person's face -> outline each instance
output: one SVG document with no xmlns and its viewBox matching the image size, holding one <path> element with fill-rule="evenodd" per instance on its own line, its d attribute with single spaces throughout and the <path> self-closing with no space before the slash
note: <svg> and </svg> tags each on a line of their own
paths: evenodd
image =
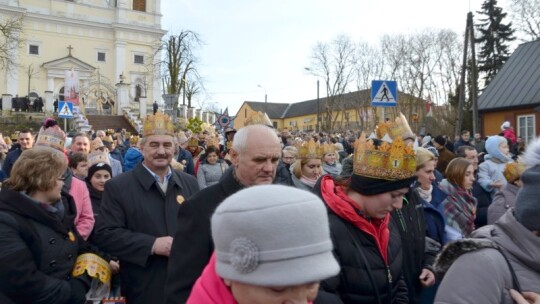
<svg viewBox="0 0 540 304">
<path fill-rule="evenodd" d="M 369 196 L 362 196 L 363 204 L 363 208 L 366 214 L 367 215 L 373 218 L 382 219 L 386 217 L 386 215 L 395 209 L 401 209 L 403 204 L 403 198 L 405 194 L 409 191 L 409 188 L 403 188 L 394 191 L 383 193 L 377 195 Z"/>
<path fill-rule="evenodd" d="M 478 152 L 475 150 L 469 150 L 465 151 L 465 159 L 469 160 L 472 164 L 473 165 L 473 169 L 476 170 L 478 169 L 478 162 L 479 164 L 478 156 Z"/>
<path fill-rule="evenodd" d="M 106 181 L 110 180 L 112 178 L 111 177 L 110 173 L 106 170 L 97 170 L 93 175 L 90 180 L 92 187 L 98 191 L 103 192 L 104 190 L 105 185 Z"/>
<path fill-rule="evenodd" d="M 312 302 L 316 298 L 319 287 L 319 282 L 292 286 L 266 287 L 246 284 L 234 281 L 226 281 L 226 283 L 230 288 L 234 298 L 238 304 L 263 304 L 306 303 L 306 304 Z"/>
<path fill-rule="evenodd" d="M 321 174 L 321 160 L 319 159 L 311 159 L 301 167 L 302 175 L 303 175 L 309 178 L 314 179 L 318 178 Z"/>
<path fill-rule="evenodd" d="M 217 156 L 216 152 L 212 152 L 208 154 L 207 153 L 206 159 L 208 163 L 214 165 L 212 164 L 216 164 L 218 160 L 218 154 Z"/>
<path fill-rule="evenodd" d="M 470 139 L 470 133 L 468 132 L 466 133 L 461 136 L 463 140 L 463 141 L 468 142 Z"/>
<path fill-rule="evenodd" d="M 233 149 L 230 150 L 231 160 L 235 168 L 236 176 L 244 186 L 249 186 L 267 184 L 271 184 L 275 177 L 277 165 L 281 155 L 281 146 L 276 135 L 254 131 L 248 135 L 248 143 L 244 151 L 237 151 Z"/>
<path fill-rule="evenodd" d="M 282 159 L 284 163 L 291 165 L 296 159 L 296 157 L 292 153 L 288 151 L 285 151 L 284 150 Z"/>
<path fill-rule="evenodd" d="M 26 150 L 32 148 L 34 143 L 34 139 L 31 133 L 20 133 L 18 137 L 18 141 L 22 150 Z"/>
<path fill-rule="evenodd" d="M 234 137 L 235 133 L 236 132 L 230 132 L 226 133 L 226 136 L 228 141 L 232 141 Z"/>
<path fill-rule="evenodd" d="M 503 155 L 508 155 L 509 153 L 509 147 L 507 142 L 505 142 L 507 141 L 503 142 L 499 144 L 499 148 Z"/>
<path fill-rule="evenodd" d="M 336 163 L 336 154 L 334 153 L 326 153 L 323 158 L 325 163 L 329 164 L 331 165 Z"/>
<path fill-rule="evenodd" d="M 77 136 L 72 144 L 71 149 L 72 153 L 80 152 L 89 153 L 90 151 L 90 143 L 88 138 L 84 136 Z"/>
<path fill-rule="evenodd" d="M 428 189 L 432 183 L 435 179 L 434 171 L 435 171 L 436 162 L 433 160 L 426 162 L 422 168 L 415 172 L 418 179 L 418 181 L 423 189 Z"/>
<path fill-rule="evenodd" d="M 481 140 L 481 135 L 478 133 L 477 132 L 474 136 L 475 140 L 477 141 Z"/>
<path fill-rule="evenodd" d="M 61 199 L 61 191 L 64 184 L 65 179 L 62 174 L 61 176 L 57 177 L 55 186 L 51 189 L 47 191 L 44 192 L 44 196 L 46 200 L 47 201 L 43 203 L 54 203 Z"/>
<path fill-rule="evenodd" d="M 463 189 L 467 190 L 471 190 L 473 187 L 473 183 L 475 180 L 474 174 L 474 170 L 473 165 L 469 165 L 466 171 L 465 170 L 465 175 L 463 179 L 462 186 Z"/>
<path fill-rule="evenodd" d="M 85 178 L 88 174 L 88 172 L 89 166 L 87 161 L 82 161 L 77 164 L 76 168 L 72 168 L 73 174 L 77 176 Z"/>
<path fill-rule="evenodd" d="M 168 135 L 152 135 L 147 137 L 146 141 L 141 150 L 144 158 L 144 163 L 150 170 L 154 172 L 163 170 L 167 170 L 173 156 L 175 147 L 174 148 L 173 137 Z"/>
</svg>

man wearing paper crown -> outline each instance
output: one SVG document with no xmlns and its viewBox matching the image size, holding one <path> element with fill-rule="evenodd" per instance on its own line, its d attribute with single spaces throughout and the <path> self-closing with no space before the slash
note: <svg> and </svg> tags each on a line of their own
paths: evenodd
<svg viewBox="0 0 540 304">
<path fill-rule="evenodd" d="M 116 177 L 106 183 L 102 198 L 101 208 L 93 238 L 96 246 L 119 259 L 121 268 L 121 284 L 122 295 L 126 296 L 127 303 L 164 303 L 164 288 L 171 246 L 177 226 L 177 215 L 179 206 L 187 199 L 199 190 L 197 181 L 193 176 L 172 170 L 170 165 L 174 152 L 174 126 L 168 115 L 157 112 L 156 115 L 149 115 L 143 125 L 143 137 L 140 142 L 143 161 L 130 171 Z"/>
<path fill-rule="evenodd" d="M 405 144 L 402 135 L 395 134 L 392 142 L 373 139 L 368 139 L 363 132 L 356 142 L 353 158 L 353 171 L 348 183 L 337 185 L 330 175 L 323 176 L 314 187 L 314 192 L 320 196 L 328 207 L 331 236 L 334 242 L 334 254 L 339 257 L 342 270 L 340 274 L 321 283 L 318 299 L 318 303 L 409 303 L 403 275 L 402 248 L 399 231 L 392 224 L 390 216 L 391 211 L 402 207 L 405 194 L 409 191 L 409 187 L 415 180 L 416 161 L 412 144 Z"/>
</svg>

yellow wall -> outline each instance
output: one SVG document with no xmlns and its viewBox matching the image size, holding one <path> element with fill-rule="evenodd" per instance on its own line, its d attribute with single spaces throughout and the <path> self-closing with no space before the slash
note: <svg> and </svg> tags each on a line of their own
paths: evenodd
<svg viewBox="0 0 540 304">
<path fill-rule="evenodd" d="M 487 136 L 499 134 L 501 132 L 500 125 L 505 121 L 509 121 L 516 132 L 516 135 L 518 135 L 517 124 L 516 120 L 518 116 L 523 115 L 536 115 L 534 108 L 530 108 L 526 109 L 523 109 L 511 111 L 482 113 L 483 136 Z M 537 128 L 538 130 L 538 123 Z"/>
<path fill-rule="evenodd" d="M 19 67 L 16 71 L 16 76 L 8 75 L 5 70 L 0 73 L 0 93 L 24 96 L 28 95 L 28 67 L 32 65 L 34 72 L 30 84 L 30 91 L 44 97 L 44 91 L 50 90 L 50 80 L 42 64 L 68 56 L 68 45 L 73 47 L 72 56 L 100 70 L 104 82 L 108 80 L 113 87 L 119 80 L 118 61 L 122 63 L 125 81 L 132 84 L 131 95 L 134 95 L 135 82 L 143 80 L 146 74 L 147 94 L 149 100 L 160 96 L 160 79 L 152 79 L 152 70 L 148 68 L 159 42 L 165 31 L 161 30 L 160 12 L 154 13 L 156 1 L 147 1 L 146 12 L 142 12 L 105 6 L 103 0 L 87 0 L 74 2 L 54 0 L 20 0 L 17 9 L 26 13 L 23 24 L 23 36 L 24 42 L 18 52 Z M 54 77 L 54 99 L 64 82 L 63 77 Z M 125 54 L 120 58 L 116 58 L 116 50 L 118 42 L 125 43 Z M 28 44 L 38 44 L 40 55 L 29 55 Z M 145 64 L 134 64 L 133 53 L 145 55 Z M 7 84 L 8 77 L 18 78 L 16 90 L 10 89 Z M 97 51 L 106 53 L 106 62 L 97 62 Z M 0 9 L 0 14 L 13 14 Z M 127 4 L 131 9 L 131 0 Z"/>
</svg>

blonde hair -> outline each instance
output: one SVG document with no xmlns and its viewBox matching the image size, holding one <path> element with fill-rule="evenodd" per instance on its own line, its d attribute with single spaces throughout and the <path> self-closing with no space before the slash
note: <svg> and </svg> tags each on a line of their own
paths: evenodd
<svg viewBox="0 0 540 304">
<path fill-rule="evenodd" d="M 9 178 L 4 182 L 3 186 L 7 187 L 15 191 L 25 191 L 29 194 L 39 191 L 47 191 L 53 189 L 56 185 L 57 179 L 65 173 L 68 165 L 67 161 L 64 154 L 52 148 L 39 146 L 23 151 L 17 160 L 14 165 Z"/>
<path fill-rule="evenodd" d="M 468 167 L 473 163 L 466 159 L 461 157 L 458 157 L 451 160 L 448 165 L 445 172 L 446 176 L 446 179 L 458 187 L 462 188 L 463 181 Z"/>
<path fill-rule="evenodd" d="M 291 165 L 293 169 L 292 168 L 292 173 L 299 179 L 301 178 L 302 174 L 302 167 L 312 160 L 321 160 L 318 158 L 312 158 L 310 159 L 298 159 Z M 322 172 L 322 166 L 321 168 L 321 174 Z M 321 162 L 321 167 L 322 165 L 322 160 Z"/>
<path fill-rule="evenodd" d="M 421 147 L 418 147 L 416 151 L 416 171 L 420 170 L 421 169 L 425 166 L 427 162 L 436 160 L 436 158 L 433 153 L 426 149 Z"/>
</svg>

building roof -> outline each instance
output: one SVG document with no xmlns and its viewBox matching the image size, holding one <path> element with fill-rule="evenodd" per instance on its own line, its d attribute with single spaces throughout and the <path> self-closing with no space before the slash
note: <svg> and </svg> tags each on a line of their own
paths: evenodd
<svg viewBox="0 0 540 304">
<path fill-rule="evenodd" d="M 514 52 L 498 73 L 485 89 L 478 99 L 478 110 L 483 111 L 508 108 L 535 106 L 540 105 L 540 40 L 521 44 Z"/>
<path fill-rule="evenodd" d="M 257 111 L 266 112 L 271 119 L 279 119 L 317 114 L 317 99 L 313 99 L 296 103 L 286 104 L 288 103 L 269 103 L 249 101 L 244 102 L 249 105 L 253 110 Z M 347 93 L 340 95 L 334 96 L 334 98 L 341 98 L 342 105 L 346 109 L 354 108 L 362 101 L 370 103 L 370 91 L 368 88 L 367 90 L 365 90 Z M 324 97 L 319 100 L 320 113 L 323 113 L 327 103 L 330 102 L 330 98 Z"/>
<path fill-rule="evenodd" d="M 269 118 L 272 119 L 278 119 L 282 118 L 282 115 L 285 111 L 288 108 L 289 104 L 281 103 L 271 103 L 259 102 L 248 101 L 244 102 L 246 103 L 255 111 L 257 111 L 266 112 Z"/>
</svg>

